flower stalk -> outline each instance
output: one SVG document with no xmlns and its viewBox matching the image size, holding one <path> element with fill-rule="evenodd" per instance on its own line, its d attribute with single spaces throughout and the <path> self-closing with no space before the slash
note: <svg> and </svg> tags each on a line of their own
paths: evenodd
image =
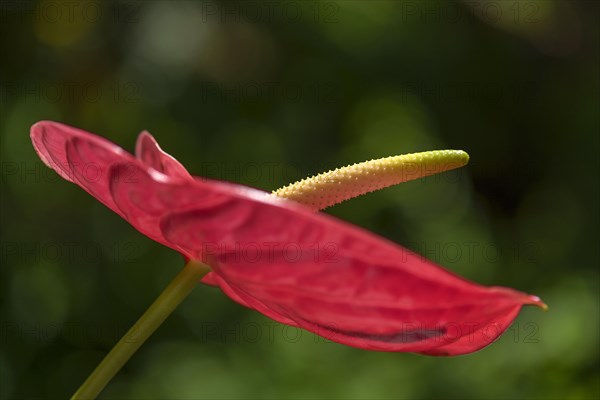
<svg viewBox="0 0 600 400">
<path fill-rule="evenodd" d="M 119 341 L 72 397 L 72 400 L 83 399 L 95 399 L 108 383 L 139 348 L 166 319 L 189 294 L 203 276 L 210 272 L 210 268 L 206 265 L 191 259 L 141 317 Z"/>
</svg>

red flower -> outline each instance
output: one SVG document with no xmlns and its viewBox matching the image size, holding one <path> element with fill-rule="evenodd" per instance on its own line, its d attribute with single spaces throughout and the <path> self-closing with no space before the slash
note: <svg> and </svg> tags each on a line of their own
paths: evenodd
<svg viewBox="0 0 600 400">
<path fill-rule="evenodd" d="M 218 286 L 235 301 L 258 311 L 279 322 L 303 328 L 337 342 L 369 350 L 406 351 L 435 355 L 457 355 L 475 351 L 489 344 L 505 331 L 525 303 L 546 307 L 539 298 L 504 287 L 484 287 L 461 278 L 425 259 L 383 238 L 322 213 L 315 213 L 300 204 L 240 185 L 192 177 L 180 163 L 162 151 L 151 135 L 144 131 L 138 138 L 135 157 L 106 140 L 87 132 L 58 123 L 43 121 L 32 126 L 31 135 L 36 150 L 43 161 L 66 179 L 77 184 L 125 219 L 143 234 L 181 253 L 187 260 L 200 260 L 212 269 L 202 282 Z"/>
</svg>

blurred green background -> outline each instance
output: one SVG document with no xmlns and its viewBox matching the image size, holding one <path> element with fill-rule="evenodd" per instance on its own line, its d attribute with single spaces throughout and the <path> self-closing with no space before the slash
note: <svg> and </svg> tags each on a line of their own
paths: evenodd
<svg viewBox="0 0 600 400">
<path fill-rule="evenodd" d="M 499 341 L 472 355 L 439 359 L 411 354 L 369 352 L 330 343 L 311 334 L 282 326 L 231 301 L 217 289 L 200 285 L 175 314 L 161 327 L 102 394 L 102 398 L 404 398 L 535 398 L 590 399 L 599 397 L 599 259 L 598 232 L 599 50 L 598 3 L 591 1 L 283 1 L 211 2 L 207 1 L 1 2 L 1 193 L 0 398 L 67 398 L 182 266 L 181 256 L 143 236 L 85 192 L 63 180 L 39 161 L 29 140 L 29 126 L 41 119 L 57 120 L 103 135 L 132 151 L 137 134 L 145 128 L 193 173 L 270 190 L 329 168 L 376 157 L 443 148 L 463 149 L 471 154 L 471 163 L 460 171 L 412 182 L 356 199 L 326 211 L 413 249 L 463 276 L 484 284 L 504 285 L 541 296 L 551 308 L 547 313 L 527 306 Z"/>
</svg>

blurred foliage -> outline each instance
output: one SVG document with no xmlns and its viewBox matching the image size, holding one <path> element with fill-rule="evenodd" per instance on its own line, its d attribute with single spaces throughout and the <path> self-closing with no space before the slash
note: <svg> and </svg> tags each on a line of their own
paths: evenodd
<svg viewBox="0 0 600 400">
<path fill-rule="evenodd" d="M 64 398 L 70 395 L 183 264 L 178 254 L 144 237 L 86 193 L 41 165 L 28 138 L 29 126 L 41 119 L 57 120 L 98 133 L 132 150 L 136 135 L 145 128 L 194 174 L 238 182 L 267 190 L 332 167 L 376 157 L 441 148 L 465 149 L 471 156 L 471 164 L 459 172 L 408 183 L 342 204 L 327 211 L 404 245 L 477 282 L 512 287 L 541 296 L 551 307 L 547 314 L 527 307 L 500 341 L 475 354 L 453 358 L 434 358 L 409 354 L 368 352 L 328 342 L 309 333 L 282 326 L 238 305 L 214 288 L 200 286 L 105 390 L 101 398 L 533 398 L 590 399 L 600 397 L 599 359 L 598 192 L 599 91 L 598 4 L 594 1 L 415 1 L 403 0 L 216 2 L 162 1 L 34 2 L 1 1 L 1 187 L 0 398 Z"/>
</svg>

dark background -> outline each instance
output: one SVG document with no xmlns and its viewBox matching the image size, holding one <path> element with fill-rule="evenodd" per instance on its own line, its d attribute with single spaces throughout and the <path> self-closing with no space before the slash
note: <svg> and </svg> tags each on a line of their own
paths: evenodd
<svg viewBox="0 0 600 400">
<path fill-rule="evenodd" d="M 598 267 L 599 9 L 596 1 L 407 1 L 161 2 L 1 2 L 1 192 L 0 397 L 67 398 L 182 266 L 180 255 L 146 238 L 82 190 L 63 180 L 39 161 L 29 139 L 29 127 L 42 118 L 60 121 L 100 134 L 132 151 L 137 134 L 145 128 L 194 174 L 272 190 L 300 178 L 334 167 L 377 157 L 444 148 L 469 151 L 471 163 L 460 171 L 404 184 L 345 203 L 326 211 L 417 251 L 465 277 L 484 284 L 509 286 L 542 297 L 551 308 L 547 313 L 527 306 L 499 341 L 472 355 L 440 359 L 411 354 L 368 352 L 328 342 L 306 332 L 283 326 L 232 302 L 218 290 L 200 285 L 106 389 L 102 398 L 530 398 L 591 399 L 600 396 L 598 344 Z"/>
</svg>

